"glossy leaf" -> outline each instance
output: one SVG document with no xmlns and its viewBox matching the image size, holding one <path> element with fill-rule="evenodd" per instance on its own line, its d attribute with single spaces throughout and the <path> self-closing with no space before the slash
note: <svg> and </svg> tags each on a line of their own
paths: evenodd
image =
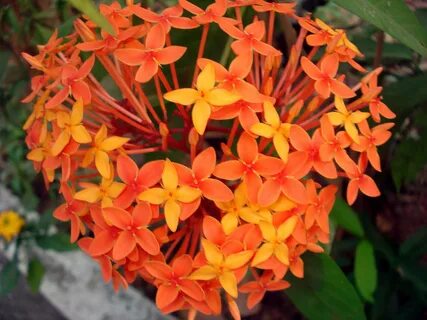
<svg viewBox="0 0 427 320">
<path fill-rule="evenodd" d="M 358 245 L 356 249 L 354 267 L 354 273 L 356 286 L 363 298 L 370 302 L 374 301 L 373 297 L 377 284 L 377 271 L 374 252 L 374 248 L 370 242 L 366 240 L 362 240 Z"/>
<path fill-rule="evenodd" d="M 305 273 L 303 279 L 292 278 L 290 281 L 293 285 L 285 291 L 295 305 L 303 314 L 308 320 L 346 319 L 351 320 L 361 320 L 366 319 L 363 308 L 363 305 L 355 289 L 338 266 L 331 257 L 325 254 L 308 254 L 303 257 L 305 264 Z"/>
<path fill-rule="evenodd" d="M 91 0 L 68 0 L 70 4 L 80 11 L 86 15 L 94 22 L 100 27 L 106 31 L 111 34 L 115 33 L 113 28 L 106 18 L 102 15 L 96 7 L 93 1 Z"/>
<path fill-rule="evenodd" d="M 359 16 L 363 19 L 371 23 L 422 55 L 427 57 L 427 31 L 418 20 L 416 16 L 408 7 L 403 0 L 333 0 L 333 2 Z"/>
<path fill-rule="evenodd" d="M 29 286 L 33 292 L 37 292 L 38 291 L 45 273 L 45 269 L 43 265 L 39 260 L 35 259 L 31 260 L 28 266 L 28 270 L 27 281 Z"/>
<path fill-rule="evenodd" d="M 336 200 L 330 216 L 336 223 L 338 225 L 349 232 L 357 236 L 362 237 L 364 236 L 364 231 L 362 225 L 356 212 L 341 198 L 337 198 Z"/>
</svg>

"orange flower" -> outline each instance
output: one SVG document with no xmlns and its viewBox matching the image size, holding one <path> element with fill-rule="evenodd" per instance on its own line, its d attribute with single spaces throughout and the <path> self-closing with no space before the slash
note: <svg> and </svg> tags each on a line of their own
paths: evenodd
<svg viewBox="0 0 427 320">
<path fill-rule="evenodd" d="M 217 0 L 212 4 L 211 4 L 204 10 L 198 7 L 190 2 L 186 0 L 179 0 L 179 4 L 186 10 L 195 15 L 194 19 L 200 24 L 208 24 L 214 22 L 220 25 L 225 22 L 236 23 L 234 19 L 223 17 L 227 10 L 227 0 Z"/>
<path fill-rule="evenodd" d="M 393 134 L 389 131 L 394 125 L 393 123 L 386 123 L 375 127 L 371 130 L 366 120 L 358 124 L 358 125 L 363 136 L 359 136 L 360 140 L 360 144 L 353 144 L 350 148 L 359 152 L 366 152 L 367 157 L 370 163 L 377 171 L 381 171 L 381 164 L 380 157 L 377 150 L 377 146 L 382 145 L 388 141 Z"/>
<path fill-rule="evenodd" d="M 261 180 L 260 176 L 271 176 L 280 172 L 284 165 L 280 159 L 259 154 L 256 140 L 246 133 L 242 133 L 237 144 L 237 152 L 239 156 L 239 160 L 231 160 L 223 162 L 217 165 L 213 174 L 219 178 L 227 180 L 233 180 L 242 179 L 247 188 L 249 199 L 256 203 L 257 193 L 258 189 L 261 184 Z"/>
<path fill-rule="evenodd" d="M 170 31 L 171 27 L 178 29 L 192 29 L 198 27 L 199 25 L 196 21 L 189 19 L 191 18 L 182 17 L 183 12 L 183 8 L 178 5 L 171 7 L 167 8 L 160 14 L 156 13 L 151 10 L 134 5 L 131 10 L 135 15 L 144 20 L 153 23 L 158 23 L 162 25 L 164 29 L 167 33 Z"/>
<path fill-rule="evenodd" d="M 104 208 L 103 213 L 106 221 L 120 230 L 118 237 L 114 245 L 112 254 L 114 259 L 120 260 L 128 256 L 134 249 L 137 245 L 149 254 L 152 255 L 157 255 L 160 251 L 160 247 L 155 236 L 147 227 L 151 221 L 152 215 L 150 206 L 145 203 L 141 203 L 133 209 L 132 214 L 125 210 L 113 207 Z"/>
<path fill-rule="evenodd" d="M 381 169 L 378 148 L 390 138 L 391 123 L 370 128 L 367 120 L 371 115 L 375 122 L 396 116 L 381 101 L 381 87 L 378 82 L 381 67 L 357 79 L 357 73 L 366 71 L 355 59 L 363 55 L 342 30 L 334 29 L 318 19 L 296 17 L 295 3 L 259 0 L 217 0 L 203 9 L 187 0 L 159 12 L 140 6 L 129 0 L 124 8 L 116 1 L 109 5 L 102 4 L 99 9 L 115 30 L 113 35 L 107 33 L 88 17 L 77 18 L 72 35 L 60 39 L 56 31 L 34 56 L 24 53 L 23 57 L 37 74 L 31 79 L 31 92 L 22 102 L 34 104 L 33 111 L 24 125 L 27 135 L 25 140 L 36 171 L 42 172 L 46 187 L 56 179 L 60 181 L 64 202 L 53 213 L 58 220 L 71 222 L 70 240 L 99 263 L 104 281 L 112 281 L 114 290 L 125 288 L 139 277 L 157 288 L 156 303 L 163 313 L 187 310 L 190 318 L 195 318 L 197 311 L 210 316 L 221 314 L 223 295 L 234 320 L 241 318 L 237 299 L 240 292 L 248 293 L 247 305 L 251 308 L 260 302 L 266 291 L 284 290 L 290 285 L 284 278 L 289 270 L 295 277 L 304 278 L 304 252 L 320 253 L 330 240 L 329 217 L 341 181 L 348 181 L 347 200 L 352 205 L 360 191 L 369 196 L 379 196 L 379 191 L 372 177 L 367 174 L 368 164 L 377 170 Z M 283 14 L 296 18 L 303 29 L 285 60 L 274 39 L 276 22 Z M 188 48 L 171 45 L 176 41 L 173 29 L 182 29 L 183 35 L 201 24 L 202 28 L 198 49 L 187 57 L 195 57 L 185 65 L 175 65 Z M 221 62 L 205 55 L 206 47 L 223 46 L 208 37 L 212 24 L 218 24 L 229 40 L 232 51 L 222 56 Z M 345 76 L 337 73 L 342 64 L 350 64 L 354 69 L 352 75 L 353 89 L 344 84 Z M 93 68 L 95 62 L 108 75 L 101 80 Z M 242 13 L 252 8 L 249 22 Z M 193 68 L 191 79 L 182 67 Z M 344 99 L 355 97 L 345 105 Z M 82 51 L 91 52 L 89 59 Z M 181 88 L 180 83 L 192 83 Z"/>
<path fill-rule="evenodd" d="M 284 290 L 290 287 L 290 283 L 286 281 L 282 280 L 273 280 L 273 272 L 266 272 L 256 281 L 252 281 L 248 282 L 241 286 L 240 285 L 239 291 L 244 293 L 248 293 L 247 303 L 247 307 L 250 309 L 254 308 L 263 298 L 267 291 L 279 291 Z"/>
<path fill-rule="evenodd" d="M 281 3 L 271 2 L 261 1 L 257 1 L 257 2 L 253 7 L 255 11 L 260 12 L 264 12 L 273 11 L 275 12 L 289 15 L 294 14 L 295 10 L 294 9 L 296 5 L 296 3 Z"/>
<path fill-rule="evenodd" d="M 346 173 L 350 180 L 347 187 L 347 202 L 351 205 L 354 203 L 358 195 L 359 190 L 366 195 L 372 197 L 377 197 L 381 194 L 374 180 L 370 177 L 364 173 L 366 169 L 367 163 L 367 158 L 362 154 L 360 157 L 357 165 L 351 160 L 346 162 L 344 169 Z"/>
<path fill-rule="evenodd" d="M 145 42 L 145 49 L 131 48 L 117 49 L 114 54 L 122 62 L 131 66 L 139 66 L 135 76 L 136 81 L 144 83 L 148 82 L 158 73 L 159 65 L 165 65 L 173 63 L 180 59 L 184 54 L 187 48 L 179 46 L 171 46 L 165 47 L 166 37 L 166 33 L 162 25 L 159 24 L 152 27 L 147 34 Z"/>
<path fill-rule="evenodd" d="M 333 185 L 330 185 L 324 188 L 317 194 L 315 182 L 312 180 L 308 180 L 306 184 L 307 186 L 307 191 L 309 202 L 308 206 L 306 210 L 305 219 L 305 225 L 307 228 L 311 228 L 315 221 L 321 229 L 326 233 L 329 233 L 329 221 L 328 216 L 332 209 L 335 199 L 335 195 L 337 191 L 337 187 Z"/>
<path fill-rule="evenodd" d="M 194 161 L 193 160 L 192 170 L 180 164 L 174 164 L 178 174 L 180 183 L 184 184 L 196 189 L 199 189 L 202 195 L 208 199 L 215 201 L 231 201 L 233 198 L 233 194 L 229 188 L 225 184 L 218 180 L 209 178 L 215 170 L 216 160 L 215 150 L 211 147 L 198 154 Z"/>
<path fill-rule="evenodd" d="M 212 64 L 215 70 L 216 80 L 220 83 L 219 87 L 235 93 L 238 95 L 245 101 L 253 103 L 262 103 L 267 98 L 260 94 L 255 86 L 249 83 L 244 80 L 248 75 L 252 66 L 252 61 L 249 55 L 242 55 L 236 57 L 230 64 L 229 70 L 225 69 L 221 64 L 211 60 L 202 58 L 198 60 L 198 64 L 201 69 L 204 69 L 208 64 Z"/>
<path fill-rule="evenodd" d="M 311 62 L 308 58 L 304 57 L 301 58 L 301 66 L 304 71 L 311 79 L 316 80 L 314 85 L 317 93 L 325 99 L 330 97 L 331 92 L 336 95 L 343 98 L 350 98 L 356 95 L 355 94 L 352 89 L 339 80 L 335 79 L 338 70 L 339 62 L 338 56 L 335 54 L 330 54 L 323 59 L 320 63 L 320 68 Z"/>
<path fill-rule="evenodd" d="M 305 166 L 307 162 L 307 155 L 303 152 L 293 152 L 289 154 L 288 161 L 284 166 L 282 170 L 275 175 L 266 179 L 266 180 L 259 190 L 257 199 L 259 204 L 265 206 L 271 205 L 279 199 L 281 192 L 290 199 L 298 203 L 306 203 L 307 199 L 306 191 L 303 184 L 300 179 L 306 175 L 306 171 Z"/>
<path fill-rule="evenodd" d="M 120 195 L 114 202 L 115 205 L 124 208 L 129 207 L 135 199 L 137 195 L 158 183 L 160 181 L 164 166 L 163 161 L 154 161 L 147 163 L 139 169 L 133 160 L 129 156 L 120 155 L 117 159 L 117 173 L 120 178 L 126 185 L 123 191 Z"/>
<path fill-rule="evenodd" d="M 321 160 L 327 162 L 334 159 L 342 168 L 342 163 L 346 161 L 348 157 L 345 151 L 345 149 L 351 145 L 352 141 L 351 139 L 345 131 L 341 131 L 336 134 L 327 114 L 320 119 L 321 126 L 320 131 L 324 142 L 319 149 L 319 153 Z"/>
<path fill-rule="evenodd" d="M 84 234 L 85 229 L 84 225 L 81 220 L 81 217 L 87 213 L 87 208 L 85 204 L 81 201 L 74 199 L 71 189 L 64 182 L 61 186 L 61 191 L 64 198 L 66 202 L 55 209 L 53 213 L 54 217 L 61 221 L 70 221 L 71 226 L 70 237 L 70 242 L 75 242 L 78 238 L 80 234 Z"/>
<path fill-rule="evenodd" d="M 324 161 L 320 156 L 320 148 L 323 142 L 323 140 L 320 134 L 320 131 L 316 130 L 311 139 L 307 132 L 297 125 L 293 125 L 291 129 L 290 136 L 290 140 L 295 149 L 302 152 L 305 152 L 307 156 L 303 171 L 308 172 L 312 167 L 317 172 L 327 178 L 333 179 L 337 177 L 336 167 L 332 161 Z"/>
<path fill-rule="evenodd" d="M 186 255 L 183 255 L 174 260 L 172 267 L 160 261 L 151 261 L 145 264 L 145 269 L 154 277 L 159 281 L 158 289 L 156 297 L 156 303 L 159 308 L 162 309 L 169 307 L 181 296 L 190 298 L 200 302 L 204 300 L 205 296 L 204 292 L 200 286 L 196 281 L 190 279 L 189 276 L 193 268 L 193 262 L 190 256 Z"/>
<path fill-rule="evenodd" d="M 89 104 L 91 101 L 92 95 L 89 87 L 85 80 L 88 75 L 92 69 L 95 61 L 95 56 L 93 55 L 83 63 L 78 70 L 73 64 L 68 64 L 63 67 L 61 73 L 61 77 L 60 81 L 64 87 L 55 94 L 46 104 L 46 108 L 51 108 L 56 106 L 62 103 L 70 94 L 77 100 L 81 99 L 84 105 Z"/>
<path fill-rule="evenodd" d="M 254 51 L 262 55 L 267 56 L 280 56 L 282 53 L 273 47 L 263 42 L 262 40 L 265 34 L 265 25 L 263 21 L 256 21 L 251 24 L 245 27 L 243 31 L 240 30 L 232 24 L 228 22 L 220 23 L 220 28 L 230 36 L 235 39 L 231 46 L 234 52 L 238 55 L 245 55 L 250 54 Z"/>
</svg>

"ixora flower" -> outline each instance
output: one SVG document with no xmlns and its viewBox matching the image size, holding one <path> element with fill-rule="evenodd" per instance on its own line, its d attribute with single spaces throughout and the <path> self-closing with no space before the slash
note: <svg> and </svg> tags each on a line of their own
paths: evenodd
<svg viewBox="0 0 427 320">
<path fill-rule="evenodd" d="M 14 237 L 18 235 L 25 223 L 25 222 L 17 212 L 10 210 L 0 212 L 0 237 L 5 239 L 7 242 L 11 241 Z"/>
<path fill-rule="evenodd" d="M 110 35 L 85 18 L 75 20 L 75 33 L 60 39 L 56 32 L 37 55 L 22 54 L 35 71 L 30 94 L 23 101 L 34 101 L 34 109 L 24 127 L 27 133 L 28 158 L 43 175 L 47 186 L 57 178 L 64 201 L 54 212 L 55 218 L 70 223 L 72 240 L 100 264 L 104 279 L 113 283 L 115 289 L 125 288 L 139 276 L 157 287 L 156 303 L 164 313 L 187 309 L 190 319 L 198 312 L 210 315 L 220 314 L 225 300 L 234 318 L 240 318 L 235 298 L 246 293 L 248 307 L 253 308 L 268 291 L 283 290 L 289 287 L 288 274 L 304 278 L 304 252 L 319 253 L 329 240 L 329 215 L 340 185 L 347 186 L 347 200 L 351 205 L 361 193 L 373 197 L 381 194 L 369 173 L 382 170 L 377 149 L 390 138 L 391 122 L 380 124 L 382 119 L 392 119 L 396 115 L 382 102 L 377 79 L 383 69 L 367 70 L 354 60 L 362 55 L 342 30 L 335 30 L 320 20 L 296 16 L 294 2 L 280 3 L 261 0 L 239 1 L 216 0 L 204 9 L 186 0 L 180 0 L 178 5 L 155 12 L 129 1 L 126 7 L 102 5 L 101 12 L 113 26 L 114 34 Z M 288 53 L 281 52 L 274 40 L 275 22 L 282 14 L 301 24 L 301 32 Z M 8 240 L 19 232 L 23 222 L 15 213 L 3 213 L 0 217 L 0 234 Z M 212 23 L 230 42 L 212 44 L 225 52 L 220 62 L 205 54 Z M 191 37 L 200 34 L 200 48 L 195 52 L 173 37 L 175 28 Z M 343 65 L 360 75 L 360 81 L 349 84 L 339 69 Z M 244 24 L 243 12 L 254 19 Z M 108 80 L 97 78 L 100 73 L 107 74 Z"/>
</svg>

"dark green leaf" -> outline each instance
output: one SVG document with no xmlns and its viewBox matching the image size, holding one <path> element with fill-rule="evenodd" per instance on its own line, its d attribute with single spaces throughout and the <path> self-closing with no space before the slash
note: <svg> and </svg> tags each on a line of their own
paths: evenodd
<svg viewBox="0 0 427 320">
<path fill-rule="evenodd" d="M 401 259 L 407 259 L 416 260 L 422 257 L 427 251 L 427 227 L 422 227 L 413 234 L 400 246 L 399 250 L 399 254 Z"/>
<path fill-rule="evenodd" d="M 8 294 L 10 292 L 15 288 L 18 283 L 19 277 L 19 271 L 17 267 L 17 265 L 15 261 L 10 261 L 12 262 L 7 262 L 1 270 L 0 273 L 0 295 Z"/>
<path fill-rule="evenodd" d="M 411 281 L 415 287 L 424 292 L 427 292 L 427 268 L 411 261 L 404 261 L 399 265 L 398 269 L 402 276 L 407 279 Z"/>
<path fill-rule="evenodd" d="M 366 240 L 362 240 L 358 245 L 356 249 L 354 268 L 355 282 L 358 289 L 363 298 L 368 301 L 373 302 L 373 294 L 375 291 L 377 284 L 377 271 L 374 253 L 374 250 L 371 243 Z"/>
<path fill-rule="evenodd" d="M 297 308 L 310 320 L 351 319 L 358 320 L 366 319 L 363 308 L 363 305 L 357 293 L 342 271 L 333 260 L 332 258 L 325 254 L 308 254 L 303 256 L 305 267 L 304 279 L 291 278 L 292 286 L 285 291 Z"/>
<path fill-rule="evenodd" d="M 353 234 L 360 237 L 364 237 L 364 231 L 357 214 L 342 198 L 337 198 L 331 213 L 331 218 L 340 226 L 344 229 Z"/>
<path fill-rule="evenodd" d="M 34 259 L 29 262 L 28 270 L 27 281 L 30 287 L 33 292 L 37 292 L 38 291 L 45 273 L 45 269 L 43 265 L 39 260 L 35 259 Z"/>
<path fill-rule="evenodd" d="M 413 51 L 401 44 L 397 43 L 384 43 L 383 47 L 382 56 L 382 63 L 396 63 L 396 61 L 405 60 L 413 60 Z M 353 38 L 352 41 L 356 44 L 359 49 L 364 55 L 364 59 L 371 61 L 375 58 L 376 52 L 376 43 L 373 39 L 357 37 L 359 38 Z"/>
<path fill-rule="evenodd" d="M 332 1 L 359 16 L 363 19 L 371 23 L 422 55 L 427 56 L 427 32 L 418 20 L 416 16 L 408 7 L 403 0 L 334 0 Z"/>
<path fill-rule="evenodd" d="M 401 142 L 396 148 L 391 164 L 392 175 L 396 188 L 400 191 L 401 186 L 410 182 L 414 181 L 418 173 L 424 168 L 427 161 L 427 132 L 423 132 L 420 137 L 409 137 Z"/>
<path fill-rule="evenodd" d="M 72 5 L 90 18 L 93 22 L 106 31 L 111 34 L 115 34 L 115 32 L 113 28 L 106 18 L 99 12 L 94 3 L 92 0 L 68 0 L 71 5 Z"/>
<path fill-rule="evenodd" d="M 39 246 L 44 249 L 49 249 L 62 252 L 77 249 L 77 245 L 75 244 L 70 243 L 69 236 L 69 235 L 62 233 L 58 233 L 53 235 L 47 236 L 40 236 L 36 238 L 36 241 Z"/>
<path fill-rule="evenodd" d="M 397 115 L 396 121 L 402 122 L 405 118 L 414 108 L 422 103 L 427 101 L 427 91 L 424 86 L 427 82 L 427 74 L 422 74 L 413 77 L 409 77 L 386 86 L 384 89 L 383 94 L 384 101 Z"/>
</svg>

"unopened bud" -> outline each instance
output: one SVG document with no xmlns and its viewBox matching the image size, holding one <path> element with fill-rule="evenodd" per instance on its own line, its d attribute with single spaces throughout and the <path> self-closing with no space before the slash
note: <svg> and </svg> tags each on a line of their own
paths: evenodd
<svg viewBox="0 0 427 320">
<path fill-rule="evenodd" d="M 281 55 L 279 56 L 274 56 L 274 60 L 273 67 L 275 69 L 279 69 L 282 63 L 282 60 L 283 56 Z"/>
<path fill-rule="evenodd" d="M 273 88 L 273 81 L 272 77 L 269 77 L 266 82 L 263 89 L 263 94 L 268 95 L 266 96 L 270 96 L 272 94 Z"/>
<path fill-rule="evenodd" d="M 287 122 L 291 123 L 300 113 L 303 106 L 304 102 L 303 100 L 299 100 L 290 108 L 289 112 L 286 123 Z"/>
<path fill-rule="evenodd" d="M 169 135 L 169 130 L 166 124 L 162 122 L 162 123 L 159 124 L 159 128 L 160 134 L 162 137 L 165 137 Z"/>
<path fill-rule="evenodd" d="M 226 144 L 222 143 L 221 146 L 221 148 L 224 154 L 224 156 L 231 156 L 232 154 L 231 150 Z"/>
<path fill-rule="evenodd" d="M 265 60 L 264 67 L 265 71 L 268 72 L 272 70 L 274 61 L 274 57 L 270 55 L 271 56 L 267 56 Z"/>
<path fill-rule="evenodd" d="M 84 22 L 80 19 L 76 19 L 74 22 L 74 26 L 76 30 L 80 36 L 84 41 L 91 41 L 96 40 L 96 37 L 92 30 L 87 26 L 85 22 Z"/>
<path fill-rule="evenodd" d="M 199 135 L 195 129 L 196 128 L 192 128 L 189 133 L 188 138 L 189 144 L 192 146 L 194 146 L 198 144 L 199 139 Z"/>
</svg>

